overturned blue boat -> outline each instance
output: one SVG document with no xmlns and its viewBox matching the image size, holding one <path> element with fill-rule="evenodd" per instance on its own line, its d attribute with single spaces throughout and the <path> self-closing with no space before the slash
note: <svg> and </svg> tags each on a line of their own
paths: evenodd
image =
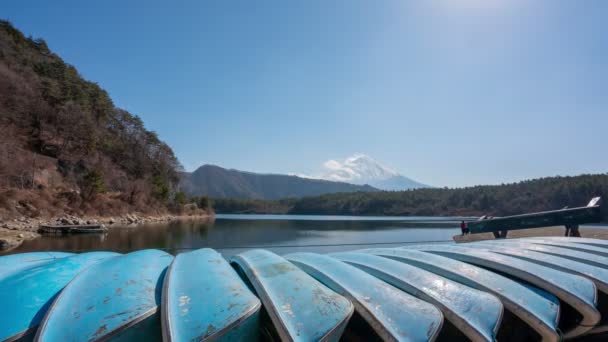
<svg viewBox="0 0 608 342">
<path fill-rule="evenodd" d="M 257 340 L 261 304 L 258 298 L 252 293 L 244 282 L 224 258 L 217 252 L 211 249 L 202 249 L 194 251 L 178 254 L 165 275 L 162 297 L 161 315 L 163 331 L 163 340 L 171 342 L 213 340 Z"/>
<path fill-rule="evenodd" d="M 66 287 L 52 304 L 41 323 L 35 338 L 36 341 L 106 341 L 111 339 L 115 341 L 161 341 L 161 329 L 158 311 L 164 273 L 174 257 L 159 250 L 142 250 L 107 259 L 81 271 Z"/>
<path fill-rule="evenodd" d="M 5 313 L 0 321 L 0 341 L 10 341 L 25 339 L 30 340 L 36 332 L 44 316 L 57 296 L 61 294 L 65 286 L 82 271 L 103 260 L 114 257 L 119 254 L 107 252 L 91 252 L 62 258 L 46 263 L 39 264 L 28 268 L 22 268 L 12 273 L 0 280 L 0 302 Z M 8 265 L 0 269 L 0 272 L 12 267 Z"/>
<path fill-rule="evenodd" d="M 238 254 L 227 260 L 214 250 L 202 249 L 173 256 L 159 250 L 144 250 L 123 255 L 106 252 L 75 254 L 56 252 L 27 253 L 0 257 L 0 298 L 5 314 L 0 321 L 0 341 L 173 341 L 252 341 L 259 340 L 304 341 L 448 341 L 463 340 L 486 341 L 558 341 L 566 339 L 608 338 L 608 242 L 594 239 L 545 237 L 453 244 L 414 245 L 398 248 L 380 248 L 330 254 L 297 253 L 280 256 L 265 250 L 253 250 Z"/>
</svg>

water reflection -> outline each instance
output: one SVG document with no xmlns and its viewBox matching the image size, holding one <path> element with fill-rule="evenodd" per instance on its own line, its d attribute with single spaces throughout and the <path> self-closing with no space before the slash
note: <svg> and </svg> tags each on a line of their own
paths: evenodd
<svg viewBox="0 0 608 342">
<path fill-rule="evenodd" d="M 263 247 L 282 254 L 298 251 L 329 252 L 364 248 L 377 243 L 392 243 L 399 246 L 405 242 L 424 241 L 448 241 L 460 230 L 453 228 L 455 219 L 419 218 L 379 218 L 375 220 L 372 218 L 339 220 L 318 216 L 314 220 L 285 217 L 273 217 L 249 215 L 245 217 L 218 216 L 215 221 L 199 222 L 188 221 L 159 224 L 150 224 L 132 227 L 112 227 L 107 235 L 45 236 L 25 243 L 10 253 L 47 250 L 64 251 L 73 251 L 108 250 L 126 253 L 133 250 L 152 248 L 164 249 L 172 253 L 198 248 L 207 247 L 219 249 L 226 257 L 252 247 Z"/>
</svg>

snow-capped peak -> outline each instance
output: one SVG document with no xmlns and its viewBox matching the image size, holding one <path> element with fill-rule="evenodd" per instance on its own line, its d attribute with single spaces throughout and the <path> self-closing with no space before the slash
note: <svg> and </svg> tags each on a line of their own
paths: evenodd
<svg viewBox="0 0 608 342">
<path fill-rule="evenodd" d="M 328 160 L 323 165 L 323 170 L 319 178 L 328 180 L 345 182 L 357 184 L 368 184 L 381 189 L 390 190 L 399 190 L 422 187 L 426 186 L 401 175 L 395 170 L 383 164 L 364 154 L 355 154 L 341 161 L 335 160 Z"/>
<path fill-rule="evenodd" d="M 322 177 L 329 180 L 352 182 L 360 183 L 370 179 L 385 179 L 399 175 L 395 170 L 383 165 L 366 155 L 362 154 L 356 154 L 343 160 L 344 161 L 330 160 L 326 161 L 323 165 L 325 169 Z"/>
</svg>

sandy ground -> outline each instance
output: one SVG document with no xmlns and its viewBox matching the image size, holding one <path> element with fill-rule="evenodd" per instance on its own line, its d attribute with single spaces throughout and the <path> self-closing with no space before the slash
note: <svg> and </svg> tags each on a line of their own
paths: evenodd
<svg viewBox="0 0 608 342">
<path fill-rule="evenodd" d="M 539 236 L 564 236 L 565 230 L 564 226 L 559 226 L 555 227 L 551 227 L 517 230 L 509 231 L 507 238 L 519 238 Z M 608 240 L 608 227 L 603 228 L 591 226 L 581 226 L 579 230 L 581 234 L 581 237 L 589 238 L 604 239 Z M 492 233 L 484 233 L 482 234 L 472 234 L 464 236 L 465 237 L 458 235 L 453 238 L 457 242 L 468 242 L 495 239 Z"/>
</svg>

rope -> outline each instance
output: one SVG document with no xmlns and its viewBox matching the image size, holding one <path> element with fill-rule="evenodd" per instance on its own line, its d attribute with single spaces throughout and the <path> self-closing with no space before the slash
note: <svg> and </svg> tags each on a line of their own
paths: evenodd
<svg viewBox="0 0 608 342">
<path fill-rule="evenodd" d="M 336 244 L 311 244 L 289 245 L 236 245 L 232 246 L 228 245 L 216 247 L 209 246 L 191 247 L 149 247 L 154 249 L 166 251 L 171 251 L 194 250 L 202 248 L 212 248 L 217 250 L 238 249 L 256 249 L 260 248 L 264 249 L 277 248 L 303 248 L 326 247 L 358 246 L 369 246 L 390 245 L 415 244 L 438 243 L 453 242 L 453 240 L 427 240 L 425 241 L 409 241 L 387 242 L 352 243 Z M 69 250 L 63 250 L 67 252 L 78 253 L 92 251 L 88 249 L 73 249 Z M 110 251 L 123 252 L 128 252 L 135 251 L 135 249 L 123 248 L 125 249 L 113 249 Z"/>
</svg>

